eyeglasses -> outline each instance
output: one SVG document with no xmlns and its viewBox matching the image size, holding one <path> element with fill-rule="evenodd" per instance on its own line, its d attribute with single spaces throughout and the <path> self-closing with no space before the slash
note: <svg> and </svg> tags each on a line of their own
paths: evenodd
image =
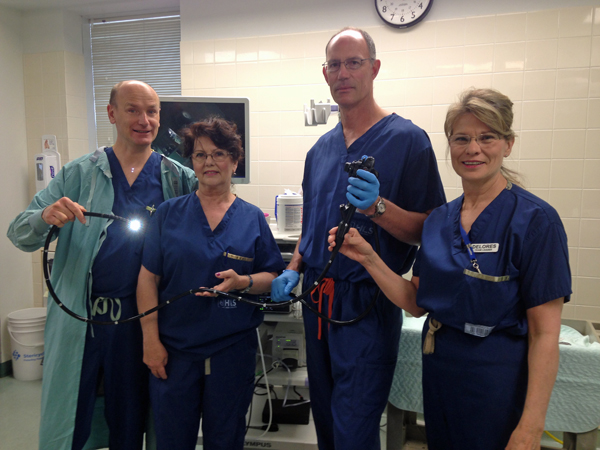
<svg viewBox="0 0 600 450">
<path fill-rule="evenodd" d="M 191 159 L 199 163 L 204 163 L 210 155 L 214 162 L 222 162 L 226 160 L 232 153 L 222 150 L 216 150 L 209 154 L 202 151 L 191 154 Z"/>
<path fill-rule="evenodd" d="M 473 139 L 476 141 L 480 148 L 484 149 L 488 148 L 492 146 L 502 138 L 496 134 L 488 132 L 489 133 L 483 133 L 476 137 L 472 137 L 469 135 L 460 134 L 452 135 L 449 139 L 449 143 L 450 147 L 455 148 L 463 148 L 468 147 Z"/>
<path fill-rule="evenodd" d="M 362 66 L 365 61 L 373 61 L 373 58 L 366 58 L 362 59 L 358 58 L 351 58 L 342 62 L 346 68 L 351 71 L 356 71 Z M 340 70 L 342 63 L 341 61 L 337 61 L 327 61 L 324 63 L 322 65 L 328 73 L 334 73 Z"/>
</svg>

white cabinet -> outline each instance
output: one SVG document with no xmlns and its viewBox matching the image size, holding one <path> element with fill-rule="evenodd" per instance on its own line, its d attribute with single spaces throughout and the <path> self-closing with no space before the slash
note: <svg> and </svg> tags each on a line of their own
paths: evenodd
<svg viewBox="0 0 600 450">
<path fill-rule="evenodd" d="M 278 424 L 278 431 L 265 433 L 263 430 L 251 428 L 247 431 L 244 449 L 267 448 L 277 450 L 318 450 L 317 439 L 311 412 L 309 418 L 309 423 L 305 425 Z M 282 367 L 277 367 L 267 374 L 268 384 L 273 386 L 278 399 L 283 399 L 287 390 L 288 399 L 295 400 L 299 397 L 293 388 L 305 399 L 309 399 L 307 371 L 306 367 L 299 367 L 293 370 L 289 371 Z M 254 395 L 252 405 L 252 412 L 250 425 L 254 427 L 261 427 L 265 425 L 262 420 L 263 410 L 268 399 L 266 395 Z M 296 317 L 294 312 L 286 315 L 282 314 L 265 314 L 265 322 L 261 327 L 275 328 L 277 322 L 295 322 L 302 326 L 302 319 Z M 268 370 L 271 365 L 270 358 L 265 357 L 265 363 Z M 259 360 L 257 367 L 257 373 L 262 373 L 262 364 Z M 264 348 L 265 353 L 271 353 L 270 349 Z M 265 384 L 264 378 L 260 380 L 261 384 Z M 269 347 L 265 343 L 263 339 L 263 347 Z"/>
</svg>

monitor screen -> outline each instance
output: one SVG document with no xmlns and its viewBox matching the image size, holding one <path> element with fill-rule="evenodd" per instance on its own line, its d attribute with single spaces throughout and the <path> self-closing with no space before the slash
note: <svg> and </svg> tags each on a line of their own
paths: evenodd
<svg viewBox="0 0 600 450">
<path fill-rule="evenodd" d="M 232 183 L 245 184 L 250 183 L 250 170 L 249 99 L 240 97 L 173 97 L 161 96 L 160 125 L 157 136 L 152 145 L 153 149 L 191 168 L 191 162 L 181 156 L 183 141 L 180 134 L 181 130 L 190 124 L 214 116 L 233 122 L 237 125 L 237 130 L 241 138 L 244 151 L 244 158 L 238 164 L 236 173 L 232 179 Z"/>
</svg>

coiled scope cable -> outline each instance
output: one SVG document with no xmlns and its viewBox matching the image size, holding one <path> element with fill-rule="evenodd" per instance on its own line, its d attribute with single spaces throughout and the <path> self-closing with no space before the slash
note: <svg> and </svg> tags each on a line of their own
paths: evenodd
<svg viewBox="0 0 600 450">
<path fill-rule="evenodd" d="M 70 316 L 83 322 L 98 325 L 116 325 L 134 321 L 142 318 L 188 295 L 193 295 L 198 292 L 209 292 L 260 307 L 265 307 L 267 302 L 260 302 L 239 296 L 228 292 L 224 292 L 209 288 L 201 288 L 191 289 L 173 297 L 144 312 L 128 318 L 111 321 L 101 321 L 82 316 L 69 309 L 59 298 L 54 289 L 50 280 L 50 275 L 48 261 L 49 248 L 53 237 L 59 228 L 54 224 L 50 229 L 45 242 L 43 252 L 43 261 L 44 277 L 49 293 L 60 308 Z M 312 312 L 327 322 L 339 325 L 351 325 L 363 319 L 371 310 L 374 306 L 380 293 L 381 288 L 377 287 L 372 300 L 363 313 L 351 320 L 336 320 L 328 317 L 303 300 L 312 293 L 325 277 L 340 249 L 343 243 L 344 237 L 350 227 L 350 221 L 357 208 L 348 202 L 340 207 L 342 218 L 338 225 L 338 229 L 335 240 L 336 244 L 332 251 L 329 259 L 323 270 L 317 279 L 307 290 L 287 301 L 276 303 L 280 306 L 289 305 L 299 301 Z M 345 170 L 349 172 L 351 177 L 359 168 L 367 170 L 377 174 L 373 167 L 375 160 L 371 157 L 363 157 L 363 159 L 352 163 L 346 163 Z M 91 212 L 85 211 L 83 216 L 103 218 L 109 220 L 116 220 L 130 223 L 131 221 L 122 217 L 110 214 Z M 378 233 L 375 228 L 375 237 L 376 251 L 380 254 L 380 246 Z"/>
</svg>

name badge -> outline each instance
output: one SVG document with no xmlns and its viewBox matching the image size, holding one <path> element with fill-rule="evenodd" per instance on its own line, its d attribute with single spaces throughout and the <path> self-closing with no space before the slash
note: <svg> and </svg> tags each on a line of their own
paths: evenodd
<svg viewBox="0 0 600 450">
<path fill-rule="evenodd" d="M 481 244 L 471 244 L 472 250 L 476 253 L 493 253 L 498 252 L 499 247 L 499 243 L 485 243 Z"/>
<path fill-rule="evenodd" d="M 464 332 L 471 335 L 479 337 L 486 337 L 490 334 L 494 327 L 495 326 L 486 326 L 473 324 L 469 323 L 465 323 Z"/>
</svg>

